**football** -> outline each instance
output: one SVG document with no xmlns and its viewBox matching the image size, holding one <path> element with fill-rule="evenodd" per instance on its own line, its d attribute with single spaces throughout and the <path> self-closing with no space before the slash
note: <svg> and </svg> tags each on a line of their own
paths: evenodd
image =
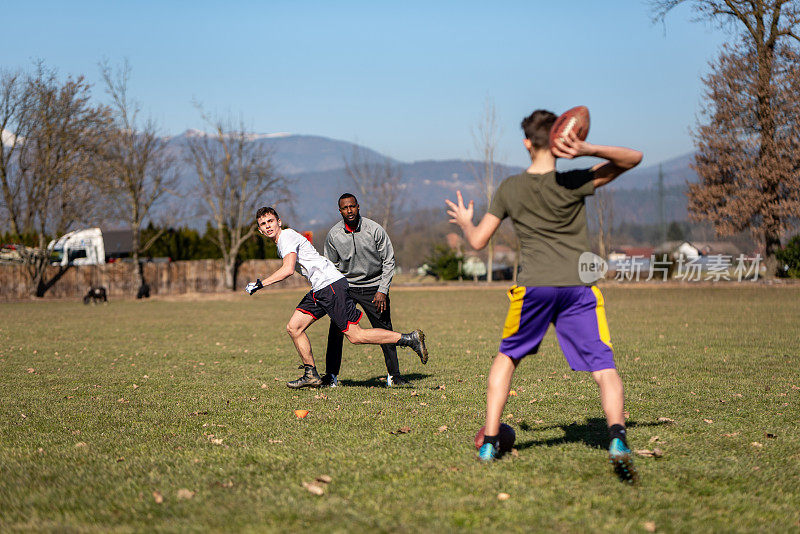
<svg viewBox="0 0 800 534">
<path fill-rule="evenodd" d="M 513 428 L 505 423 L 501 423 L 498 436 L 499 438 L 500 453 L 506 453 L 511 451 L 515 442 L 515 432 Z M 474 443 L 476 449 L 480 449 L 483 443 L 485 432 L 485 426 L 482 426 L 475 436 Z"/>
<path fill-rule="evenodd" d="M 553 147 L 556 139 L 564 137 L 574 131 L 577 136 L 580 140 L 585 140 L 588 135 L 590 123 L 589 109 L 585 106 L 578 106 L 568 110 L 559 116 L 550 130 L 550 146 Z"/>
</svg>

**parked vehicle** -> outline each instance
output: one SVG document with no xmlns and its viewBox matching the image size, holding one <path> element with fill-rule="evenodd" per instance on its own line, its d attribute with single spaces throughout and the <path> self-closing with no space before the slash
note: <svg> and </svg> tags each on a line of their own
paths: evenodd
<svg viewBox="0 0 800 534">
<path fill-rule="evenodd" d="M 120 258 L 128 257 L 132 251 L 132 232 L 128 230 L 115 230 L 102 232 L 100 228 L 90 228 L 71 232 L 49 243 L 48 248 L 53 264 L 62 266 L 73 265 L 101 265 Z"/>
<path fill-rule="evenodd" d="M 29 247 L 18 244 L 4 244 L 0 246 L 0 263 L 23 263 L 23 258 L 20 251 L 27 252 L 34 250 Z"/>
</svg>

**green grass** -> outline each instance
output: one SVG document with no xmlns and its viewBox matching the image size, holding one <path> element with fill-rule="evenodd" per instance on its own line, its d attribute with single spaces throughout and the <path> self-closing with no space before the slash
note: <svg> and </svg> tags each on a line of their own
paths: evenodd
<svg viewBox="0 0 800 534">
<path fill-rule="evenodd" d="M 401 369 L 412 381 L 412 388 L 385 389 L 379 380 L 386 372 L 381 352 L 375 347 L 345 347 L 341 389 L 290 391 L 284 383 L 299 376 L 298 358 L 283 328 L 302 292 L 267 292 L 225 300 L 115 301 L 105 306 L 84 306 L 77 302 L 0 303 L 0 531 L 424 531 L 591 531 L 642 532 L 649 521 L 660 531 L 800 531 L 800 288 L 732 286 L 645 289 L 615 285 L 604 290 L 617 360 L 626 388 L 631 444 L 634 449 L 662 448 L 663 458 L 636 458 L 642 482 L 633 488 L 616 481 L 603 451 L 607 439 L 595 387 L 587 373 L 570 373 L 551 331 L 539 355 L 527 358 L 518 369 L 505 420 L 516 428 L 518 454 L 487 466 L 477 462 L 471 438 L 483 422 L 486 374 L 496 349 L 508 301 L 501 289 L 399 290 L 392 293 L 395 325 L 404 331 L 419 326 L 428 334 L 431 361 L 424 367 L 408 349 L 400 349 Z M 311 327 L 310 336 L 322 371 L 327 323 Z M 312 495 L 301 484 L 325 473 L 333 478 L 323 497 Z M 292 410 L 310 409 L 309 417 L 298 421 Z M 196 492 L 191 499 L 178 499 L 180 488 Z M 499 492 L 510 493 L 510 500 L 498 501 Z"/>
</svg>

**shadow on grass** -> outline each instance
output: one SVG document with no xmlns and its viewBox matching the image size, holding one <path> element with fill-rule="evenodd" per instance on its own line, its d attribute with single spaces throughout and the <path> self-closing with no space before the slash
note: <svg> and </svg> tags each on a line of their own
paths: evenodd
<svg viewBox="0 0 800 534">
<path fill-rule="evenodd" d="M 386 375 L 380 375 L 369 379 L 363 380 L 340 379 L 340 383 L 342 386 L 353 387 L 385 387 L 386 383 L 385 381 Z M 430 374 L 414 373 L 410 373 L 401 375 L 410 382 L 409 386 L 404 387 L 414 387 L 414 382 L 431 376 Z"/>
<path fill-rule="evenodd" d="M 540 432 L 559 428 L 563 430 L 565 436 L 554 438 L 528 441 L 515 444 L 515 448 L 521 450 L 533 447 L 550 446 L 569 443 L 581 442 L 592 448 L 606 449 L 610 442 L 606 420 L 602 418 L 590 418 L 583 424 L 572 422 L 568 424 L 541 426 L 532 427 L 524 421 L 520 423 L 519 428 L 525 431 Z M 647 422 L 639 423 L 635 421 L 626 421 L 626 428 L 661 426 L 670 423 L 662 422 Z"/>
</svg>

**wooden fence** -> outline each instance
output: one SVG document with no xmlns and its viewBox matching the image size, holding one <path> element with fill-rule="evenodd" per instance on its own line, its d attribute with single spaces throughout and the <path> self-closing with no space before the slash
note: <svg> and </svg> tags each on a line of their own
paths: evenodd
<svg viewBox="0 0 800 534">
<path fill-rule="evenodd" d="M 224 286 L 224 273 L 222 260 L 196 260 L 165 263 L 144 263 L 144 274 L 152 295 L 173 295 L 191 293 L 211 293 L 228 291 Z M 133 264 L 119 262 L 104 265 L 90 266 L 71 266 L 47 292 L 44 298 L 82 298 L 91 286 L 101 286 L 106 288 L 109 297 L 135 297 L 138 289 L 133 278 Z M 24 264 L 0 264 L 0 300 L 23 299 L 30 297 L 32 292 L 31 284 Z M 281 260 L 248 260 L 239 267 L 237 279 L 237 290 L 242 290 L 249 281 L 266 277 L 281 266 Z M 302 276 L 296 274 L 276 286 L 280 287 L 308 287 L 307 281 Z M 50 279 L 58 273 L 58 267 L 49 266 L 45 279 Z"/>
</svg>

